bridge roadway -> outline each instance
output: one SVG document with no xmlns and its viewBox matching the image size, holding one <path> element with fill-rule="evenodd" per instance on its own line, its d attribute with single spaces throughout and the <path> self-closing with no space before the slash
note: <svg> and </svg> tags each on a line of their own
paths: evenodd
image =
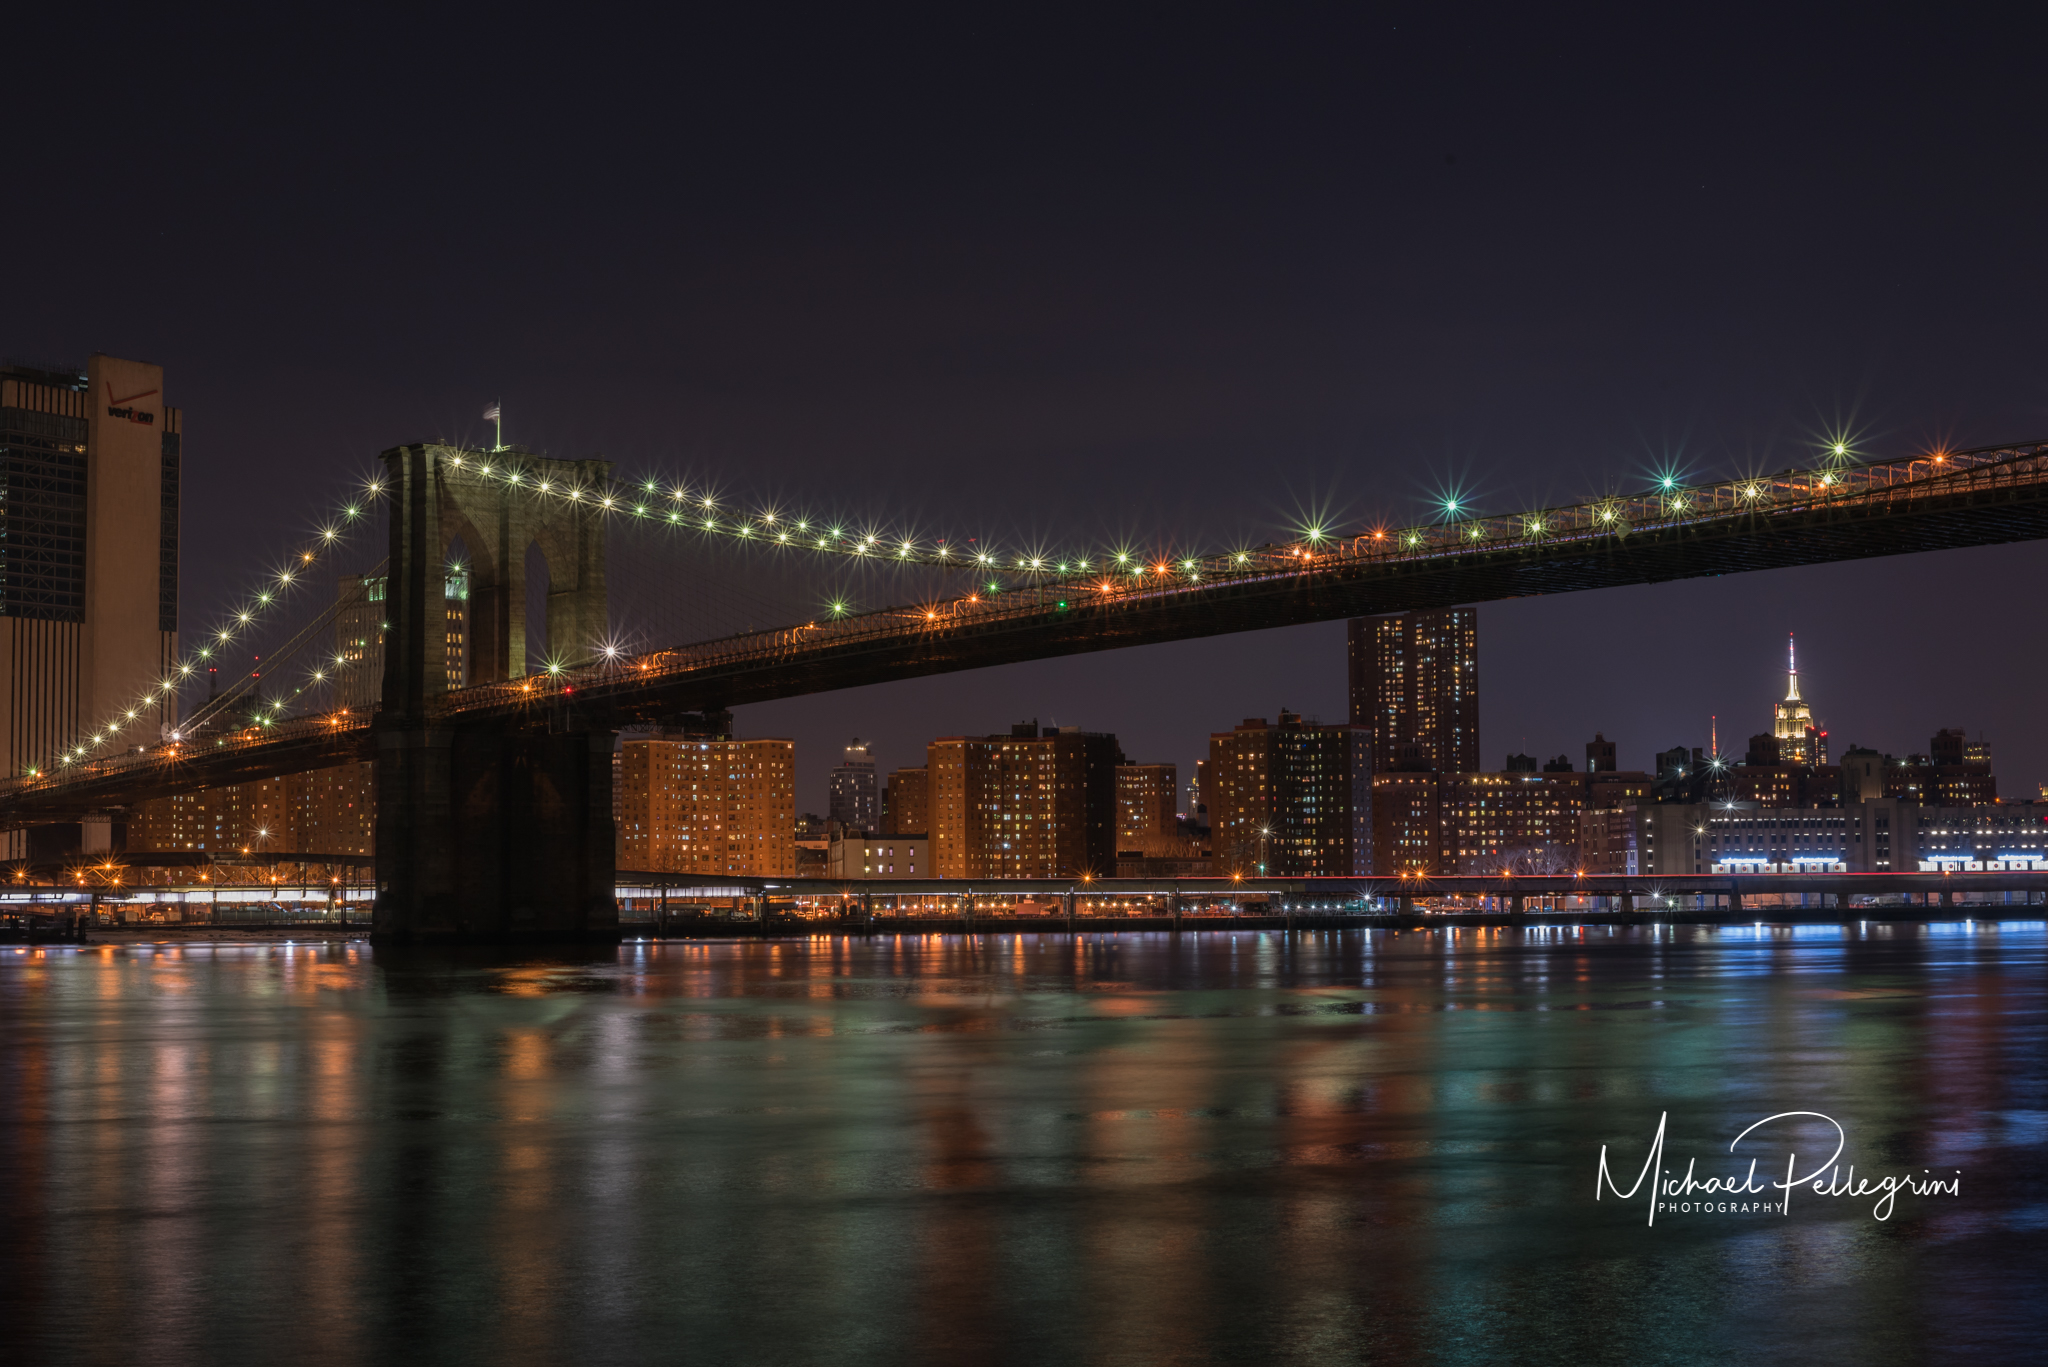
<svg viewBox="0 0 2048 1367">
<path fill-rule="evenodd" d="M 595 732 L 695 711 L 1016 662 L 1358 616 L 2048 537 L 2048 441 L 1716 484 L 1522 515 L 1452 521 L 1427 533 L 1370 531 L 1192 562 L 1185 575 L 1169 564 L 1152 578 L 1044 577 L 1008 591 L 862 614 L 666 650 L 620 662 L 460 690 L 428 699 L 429 712 L 450 724 Z M 259 731 L 93 761 L 43 777 L 0 781 L 0 829 L 68 820 L 153 797 L 372 757 L 367 716 L 341 716 L 291 721 Z"/>
</svg>

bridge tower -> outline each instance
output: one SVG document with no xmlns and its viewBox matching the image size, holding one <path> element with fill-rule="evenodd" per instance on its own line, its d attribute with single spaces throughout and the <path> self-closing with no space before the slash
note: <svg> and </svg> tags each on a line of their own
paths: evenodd
<svg viewBox="0 0 2048 1367">
<path fill-rule="evenodd" d="M 525 554 L 536 543 L 548 562 L 547 630 L 550 653 L 574 662 L 593 654 L 607 627 L 604 524 L 593 509 L 505 487 L 482 472 L 485 465 L 515 461 L 524 477 L 567 485 L 597 481 L 610 470 L 605 460 L 569 461 L 417 443 L 383 452 L 391 497 L 382 706 L 373 723 L 377 790 L 375 939 L 387 942 L 604 939 L 617 937 L 614 828 L 611 799 L 613 731 L 581 725 L 558 694 L 512 722 L 468 722 L 439 704 L 447 683 L 444 568 L 451 543 L 460 535 L 470 558 L 471 682 L 479 684 L 514 682 L 527 673 Z"/>
</svg>

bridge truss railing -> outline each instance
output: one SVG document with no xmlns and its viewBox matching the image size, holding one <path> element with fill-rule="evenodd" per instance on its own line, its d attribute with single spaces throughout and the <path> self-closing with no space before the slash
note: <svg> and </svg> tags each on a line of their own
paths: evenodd
<svg viewBox="0 0 2048 1367">
<path fill-rule="evenodd" d="M 244 726 L 222 734 L 189 734 L 180 739 L 85 761 L 56 772 L 0 782 L 0 797 L 15 797 L 64 789 L 146 770 L 190 765 L 208 756 L 227 755 L 271 747 L 279 743 L 367 728 L 371 712 L 358 710 L 287 719 Z"/>
</svg>

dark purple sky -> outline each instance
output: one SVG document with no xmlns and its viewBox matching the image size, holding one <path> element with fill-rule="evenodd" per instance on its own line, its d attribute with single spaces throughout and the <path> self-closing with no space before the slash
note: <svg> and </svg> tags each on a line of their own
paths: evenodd
<svg viewBox="0 0 2048 1367">
<path fill-rule="evenodd" d="M 725 489 L 994 535 L 1216 543 L 1279 534 L 1302 508 L 1419 519 L 1430 492 L 1453 482 L 1495 510 L 1572 499 L 1673 465 L 1700 477 L 1794 462 L 1838 430 L 1871 454 L 2048 436 L 2039 36 L 1980 19 L 1625 7 L 1575 16 L 1433 8 L 1205 18 L 957 9 L 895 20 L 771 13 L 742 28 L 602 9 L 440 19 L 422 10 L 314 24 L 276 7 L 216 18 L 52 9 L 10 23 L 10 146 L 5 353 L 64 359 L 97 349 L 160 361 L 188 421 L 186 618 L 199 620 L 380 449 L 417 436 L 482 436 L 481 405 L 502 395 L 517 441 L 716 477 Z M 1721 721 L 1725 749 L 1767 723 L 1786 630 L 1799 632 L 1808 691 L 1837 741 L 1916 751 L 1943 724 L 1988 735 L 2009 796 L 2048 780 L 2040 599 L 2048 551 L 2035 544 L 1489 606 L 1482 611 L 1483 753 L 1572 753 L 1601 728 L 1633 766 Z M 1118 731 L 1134 758 L 1194 761 L 1209 730 L 1289 706 L 1335 721 L 1344 711 L 1340 624 L 975 674 L 750 708 L 744 729 L 799 738 L 805 807 L 823 807 L 824 772 L 847 735 L 876 737 L 885 766 L 918 761 L 926 738 L 1034 716 Z"/>
</svg>

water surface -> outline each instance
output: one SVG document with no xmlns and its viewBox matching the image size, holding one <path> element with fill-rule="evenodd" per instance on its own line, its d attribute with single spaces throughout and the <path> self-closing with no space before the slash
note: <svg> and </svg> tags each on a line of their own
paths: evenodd
<svg viewBox="0 0 2048 1367">
<path fill-rule="evenodd" d="M 396 954 L 361 943 L 0 949 L 0 1285 L 8 1359 L 54 1362 L 819 1363 L 1901 1363 L 2017 1360 L 2039 1345 L 2048 1101 L 2041 922 L 1846 927 L 942 937 L 634 944 L 594 957 Z M 1791 1214 L 1649 1213 L 1646 1201 L 1593 1200 L 1601 1145 L 1631 1182 L 1664 1115 L 1670 1154 L 1720 1169 L 1729 1141 L 1755 1119 L 1800 1109 L 1840 1120 L 1859 1174 L 1961 1172 L 1960 1195 L 1904 1198 L 1884 1222 L 1866 1200 L 1794 1196 Z"/>
</svg>

